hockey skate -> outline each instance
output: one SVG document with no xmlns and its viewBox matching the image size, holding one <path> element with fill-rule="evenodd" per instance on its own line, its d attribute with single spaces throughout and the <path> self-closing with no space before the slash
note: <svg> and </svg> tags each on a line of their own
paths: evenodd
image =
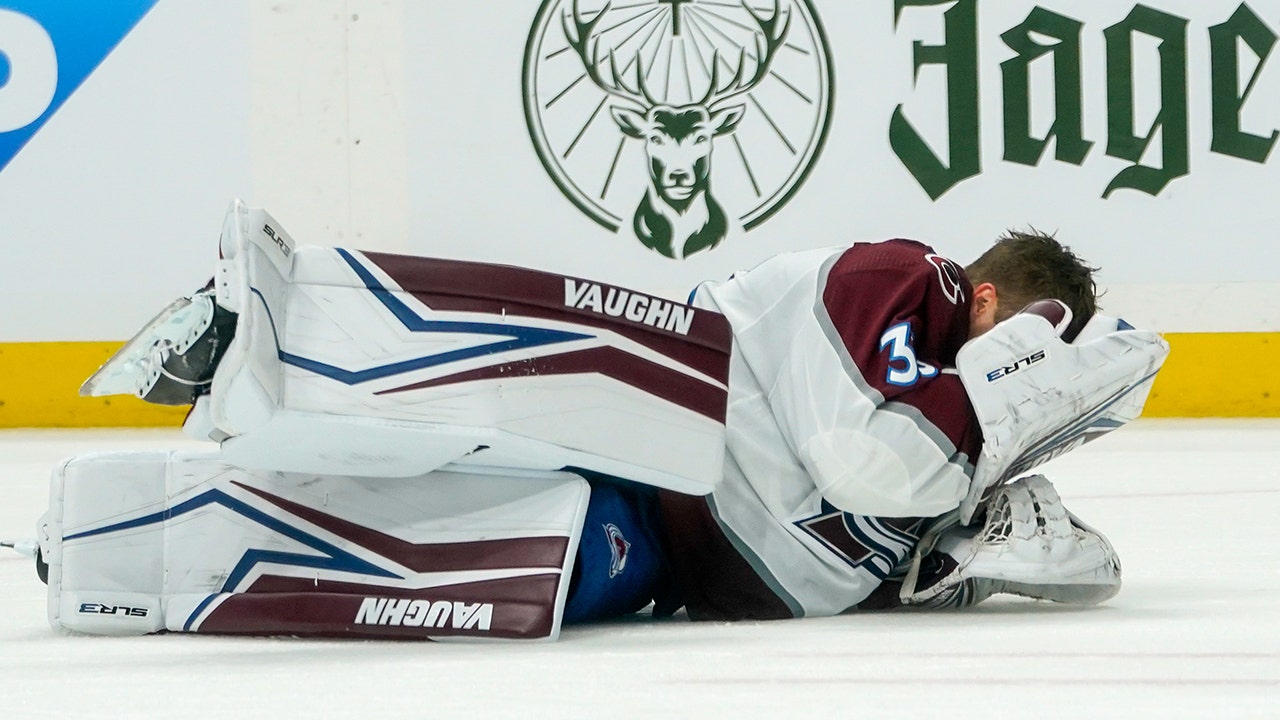
<svg viewBox="0 0 1280 720">
<path fill-rule="evenodd" d="M 207 290 L 174 301 L 157 315 L 81 386 L 80 396 L 99 396 L 131 394 L 152 403 L 171 405 L 189 405 L 200 395 L 208 392 L 214 371 L 234 333 L 236 321 L 235 314 L 217 305 L 212 292 Z"/>
</svg>

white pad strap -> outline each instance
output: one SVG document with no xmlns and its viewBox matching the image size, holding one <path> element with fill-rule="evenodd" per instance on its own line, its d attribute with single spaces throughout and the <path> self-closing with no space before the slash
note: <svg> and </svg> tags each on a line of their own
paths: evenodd
<svg viewBox="0 0 1280 720">
<path fill-rule="evenodd" d="M 1020 314 L 998 324 L 994 329 L 968 342 L 958 353 L 957 368 L 982 428 L 984 443 L 968 495 L 961 504 L 961 521 L 966 525 L 989 490 L 1053 458 L 1118 428 L 1138 417 L 1169 349 L 1167 343 L 1155 332 L 1135 330 L 1112 318 L 1094 316 L 1073 344 L 1064 343 L 1048 320 L 1034 314 Z"/>
<path fill-rule="evenodd" d="M 54 474 L 49 512 L 41 532 L 41 549 L 49 565 L 49 618 L 53 627 L 92 634 L 133 635 L 167 630 L 211 633 L 320 635 L 357 637 L 554 639 L 558 634 L 590 490 L 584 479 L 565 473 L 489 473 L 438 471 L 424 477 L 389 479 L 251 472 L 227 465 L 209 453 L 124 452 L 80 456 L 67 461 Z"/>
</svg>

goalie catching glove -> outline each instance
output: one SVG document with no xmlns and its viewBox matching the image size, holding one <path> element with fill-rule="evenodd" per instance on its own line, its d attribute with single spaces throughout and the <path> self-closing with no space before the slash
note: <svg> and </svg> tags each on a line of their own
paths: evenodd
<svg viewBox="0 0 1280 720">
<path fill-rule="evenodd" d="M 969 607 L 998 592 L 1070 604 L 1091 605 L 1107 600 L 1119 591 L 1122 576 L 1119 558 L 1106 538 L 1067 511 L 1052 484 L 1041 474 L 1020 479 L 997 489 L 987 503 L 986 520 L 980 529 L 957 526 L 957 512 L 944 517 L 919 542 L 900 594 L 902 604 L 930 607 Z"/>
</svg>

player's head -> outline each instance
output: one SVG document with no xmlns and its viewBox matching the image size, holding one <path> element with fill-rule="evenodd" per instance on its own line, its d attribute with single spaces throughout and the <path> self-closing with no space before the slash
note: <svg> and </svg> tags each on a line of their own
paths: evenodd
<svg viewBox="0 0 1280 720">
<path fill-rule="evenodd" d="M 1096 311 L 1096 285 L 1092 274 L 1099 268 L 1091 267 L 1049 234 L 1032 229 L 1028 231 L 1006 231 L 995 244 L 965 269 L 974 289 L 974 300 L 971 312 L 971 337 L 987 331 L 996 323 L 1006 319 L 1030 303 L 1042 299 L 1059 299 L 1072 309 L 1073 319 L 1064 336 L 1073 338 Z"/>
</svg>

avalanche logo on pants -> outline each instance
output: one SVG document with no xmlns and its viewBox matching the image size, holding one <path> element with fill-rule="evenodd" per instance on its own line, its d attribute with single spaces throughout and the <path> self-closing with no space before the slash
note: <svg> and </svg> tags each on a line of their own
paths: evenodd
<svg viewBox="0 0 1280 720">
<path fill-rule="evenodd" d="M 608 538 L 611 554 L 609 573 L 611 579 L 621 574 L 625 570 L 629 549 L 631 545 L 625 538 L 620 530 L 616 525 L 610 523 L 603 526 Z"/>
</svg>

